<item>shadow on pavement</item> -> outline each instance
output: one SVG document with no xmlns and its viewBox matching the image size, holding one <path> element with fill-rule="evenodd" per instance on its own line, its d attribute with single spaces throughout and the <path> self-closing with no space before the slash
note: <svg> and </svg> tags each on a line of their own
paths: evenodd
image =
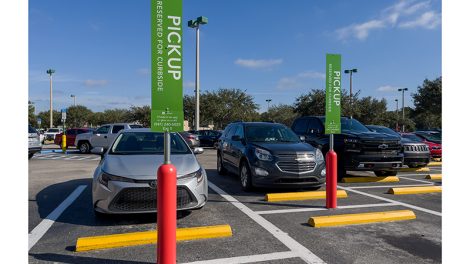
<svg viewBox="0 0 470 264">
<path fill-rule="evenodd" d="M 79 256 L 65 255 L 49 253 L 43 254 L 28 254 L 38 260 L 51 262 L 56 263 L 83 264 L 90 264 L 101 263 L 105 264 L 108 263 L 131 264 L 139 264 L 156 263 L 154 262 L 141 262 L 137 261 L 117 260 L 104 259 L 100 258 L 88 257 Z"/>
</svg>

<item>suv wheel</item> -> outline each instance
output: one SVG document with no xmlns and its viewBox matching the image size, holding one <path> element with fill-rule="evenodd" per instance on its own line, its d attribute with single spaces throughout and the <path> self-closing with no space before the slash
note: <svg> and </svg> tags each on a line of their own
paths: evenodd
<svg viewBox="0 0 470 264">
<path fill-rule="evenodd" d="M 250 170 L 246 162 L 242 162 L 239 173 L 241 186 L 244 191 L 248 191 L 252 190 L 253 186 L 252 185 L 252 179 Z"/>
<path fill-rule="evenodd" d="M 374 173 L 375 175 L 380 177 L 387 176 L 395 176 L 397 175 L 397 171 L 374 171 Z"/>
<path fill-rule="evenodd" d="M 90 144 L 87 142 L 81 142 L 78 147 L 80 151 L 80 153 L 85 154 L 89 153 L 90 151 Z"/>
<path fill-rule="evenodd" d="M 223 175 L 227 172 L 225 167 L 223 166 L 222 159 L 220 154 L 217 154 L 217 171 L 219 175 Z"/>
</svg>

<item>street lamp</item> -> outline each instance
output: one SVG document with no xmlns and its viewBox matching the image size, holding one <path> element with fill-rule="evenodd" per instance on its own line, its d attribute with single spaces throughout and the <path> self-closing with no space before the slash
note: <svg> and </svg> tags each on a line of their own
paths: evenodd
<svg viewBox="0 0 470 264">
<path fill-rule="evenodd" d="M 351 119 L 353 117 L 352 114 L 353 113 L 352 108 L 352 74 L 357 72 L 357 69 L 353 68 L 355 69 L 345 70 L 344 73 L 348 74 L 349 72 L 350 80 L 350 115 Z"/>
<path fill-rule="evenodd" d="M 45 72 L 50 75 L 50 126 L 48 127 L 52 128 L 53 126 L 53 111 L 52 94 L 52 74 L 55 73 L 55 70 L 51 69 L 49 69 Z"/>
<path fill-rule="evenodd" d="M 201 16 L 194 20 L 189 20 L 188 23 L 188 27 L 197 29 L 196 30 L 196 66 L 195 95 L 196 99 L 195 120 L 195 130 L 199 130 L 199 88 L 200 90 L 199 83 L 199 29 L 200 25 L 203 25 L 208 23 L 208 18 L 206 17 Z"/>
<path fill-rule="evenodd" d="M 396 126 L 395 130 L 398 131 L 399 131 L 399 127 L 398 122 L 399 118 L 398 113 L 398 99 L 395 99 L 396 105 Z"/>
<path fill-rule="evenodd" d="M 76 106 L 76 96 L 72 94 L 72 95 L 69 96 L 73 98 L 73 100 L 74 104 L 72 105 Z"/>
<path fill-rule="evenodd" d="M 405 132 L 405 116 L 404 99 L 404 92 L 408 90 L 408 88 L 400 88 L 398 89 L 399 93 L 401 90 L 402 94 L 402 120 L 403 118 L 402 123 L 403 121 L 402 126 L 402 132 Z"/>
<path fill-rule="evenodd" d="M 272 99 L 266 99 L 266 101 L 268 104 L 268 109 L 267 109 L 269 112 L 270 105 L 270 101 L 271 103 Z"/>
</svg>

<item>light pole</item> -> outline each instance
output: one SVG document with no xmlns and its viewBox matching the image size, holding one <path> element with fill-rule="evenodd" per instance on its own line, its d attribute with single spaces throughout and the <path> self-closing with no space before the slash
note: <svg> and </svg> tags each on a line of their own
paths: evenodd
<svg viewBox="0 0 470 264">
<path fill-rule="evenodd" d="M 395 130 L 398 131 L 399 131 L 399 126 L 398 122 L 399 118 L 398 113 L 398 99 L 395 99 L 396 105 L 396 126 Z"/>
<path fill-rule="evenodd" d="M 200 116 L 199 109 L 199 88 L 200 90 L 199 83 L 199 29 L 200 25 L 203 25 L 208 23 L 208 18 L 201 16 L 194 20 L 189 20 L 188 23 L 188 27 L 197 29 L 196 30 L 196 65 L 195 94 L 196 99 L 195 120 L 195 130 L 199 130 L 199 114 Z"/>
<path fill-rule="evenodd" d="M 402 123 L 403 121 L 402 126 L 402 132 L 405 132 L 405 116 L 404 99 L 404 92 L 408 90 L 408 88 L 400 88 L 398 89 L 399 93 L 401 90 L 402 94 Z"/>
<path fill-rule="evenodd" d="M 271 103 L 272 99 L 266 99 L 266 101 L 268 104 L 267 112 L 268 110 L 269 112 L 270 106 L 270 101 Z"/>
<path fill-rule="evenodd" d="M 51 69 L 49 69 L 45 72 L 50 75 L 50 126 L 48 127 L 52 128 L 53 126 L 53 111 L 52 94 L 52 74 L 55 73 L 55 70 Z"/>
<path fill-rule="evenodd" d="M 76 106 L 76 96 L 72 94 L 72 95 L 69 96 L 73 98 L 73 103 L 74 101 L 73 105 Z"/>
<path fill-rule="evenodd" d="M 353 68 L 355 69 L 345 70 L 344 73 L 348 74 L 349 72 L 350 80 L 350 115 L 351 119 L 353 117 L 352 104 L 352 74 L 357 72 L 357 69 Z"/>
</svg>

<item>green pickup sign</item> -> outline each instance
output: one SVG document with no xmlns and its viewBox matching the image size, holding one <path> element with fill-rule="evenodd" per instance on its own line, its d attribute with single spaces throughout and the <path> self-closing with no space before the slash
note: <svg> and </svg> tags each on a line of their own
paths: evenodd
<svg viewBox="0 0 470 264">
<path fill-rule="evenodd" d="M 151 86 L 151 130 L 158 132 L 174 132 L 183 131 L 184 116 L 183 113 L 183 91 L 182 68 L 182 43 L 183 39 L 182 16 L 182 0 L 151 0 Z"/>
<path fill-rule="evenodd" d="M 325 127 L 325 134 L 341 134 L 341 55 L 337 54 L 326 54 L 326 88 Z"/>
</svg>

